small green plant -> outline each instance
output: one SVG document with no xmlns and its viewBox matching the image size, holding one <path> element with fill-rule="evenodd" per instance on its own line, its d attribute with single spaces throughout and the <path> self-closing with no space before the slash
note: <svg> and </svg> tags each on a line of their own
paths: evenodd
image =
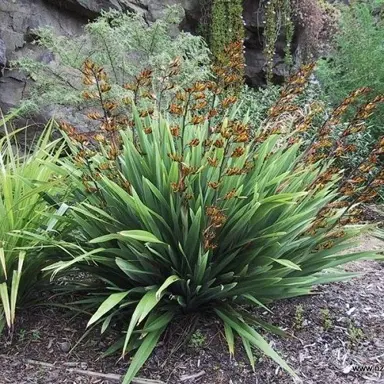
<svg viewBox="0 0 384 384">
<path fill-rule="evenodd" d="M 243 5 L 241 0 L 235 0 L 231 1 L 223 0 L 211 0 L 211 16 L 210 25 L 209 44 L 213 54 L 220 63 L 226 47 L 230 44 L 237 41 L 243 41 L 245 36 L 243 21 Z"/>
<path fill-rule="evenodd" d="M 265 13 L 264 28 L 264 46 L 265 44 L 264 52 L 267 62 L 267 70 L 266 72 L 268 85 L 272 81 L 275 62 L 276 44 L 282 28 L 283 30 L 284 28 L 286 41 L 285 58 L 287 64 L 292 66 L 292 55 L 291 51 L 294 32 L 293 12 L 292 7 L 291 0 L 272 0 L 264 2 Z"/>
<path fill-rule="evenodd" d="M 238 112 L 240 116 L 249 116 L 249 121 L 252 126 L 255 130 L 261 125 L 267 114 L 270 108 L 276 103 L 279 98 L 280 93 L 281 89 L 279 86 L 270 85 L 266 88 L 254 89 L 244 85 L 239 95 L 239 110 Z"/>
<path fill-rule="evenodd" d="M 347 332 L 349 341 L 352 346 L 357 345 L 365 336 L 365 335 L 362 329 L 358 327 L 356 327 L 354 323 L 351 320 L 349 323 Z"/>
<path fill-rule="evenodd" d="M 295 310 L 294 323 L 294 327 L 296 330 L 300 330 L 303 328 L 304 318 L 304 308 L 302 304 L 300 304 L 296 306 Z"/>
<path fill-rule="evenodd" d="M 326 308 L 320 310 L 322 317 L 322 324 L 325 331 L 331 330 L 330 329 L 334 326 L 330 317 L 330 313 L 328 308 Z"/>
<path fill-rule="evenodd" d="M 206 336 L 199 330 L 197 330 L 197 331 L 193 333 L 191 337 L 189 342 L 189 346 L 193 348 L 201 348 L 205 345 L 206 341 Z"/>
<path fill-rule="evenodd" d="M 50 126 L 37 143 L 35 149 L 29 152 L 23 152 L 18 149 L 18 143 L 16 139 L 17 130 L 11 134 L 7 132 L 6 119 L 3 119 L 3 125 L 7 134 L 0 141 L 0 332 L 6 325 L 11 335 L 14 328 L 17 307 L 31 293 L 32 289 L 43 277 L 41 270 L 48 262 L 43 248 L 37 247 L 39 241 L 35 238 L 31 239 L 23 236 L 32 233 L 46 234 L 52 233 L 58 220 L 54 216 L 56 210 L 48 202 L 54 201 L 49 195 L 57 193 L 60 180 L 48 164 L 47 159 L 53 162 L 57 160 L 61 152 L 59 141 L 49 142 L 51 128 Z M 63 214 L 63 210 L 57 210 L 57 215 Z"/>
<path fill-rule="evenodd" d="M 26 335 L 26 330 L 22 328 L 22 329 L 19 330 L 18 334 L 18 338 L 19 342 L 21 342 L 25 341 Z"/>
<path fill-rule="evenodd" d="M 41 335 L 39 330 L 33 330 L 32 333 L 32 339 L 35 341 L 37 341 L 41 339 Z"/>
<path fill-rule="evenodd" d="M 199 0 L 199 4 L 201 11 L 201 16 L 198 31 L 206 40 L 213 56 L 214 61 L 220 63 L 227 60 L 226 55 L 225 48 L 230 44 L 237 41 L 244 41 L 245 33 L 243 17 L 243 2 L 240 0 L 234 0 L 230 1 L 224 0 Z M 244 58 L 243 45 L 239 54 Z"/>
</svg>

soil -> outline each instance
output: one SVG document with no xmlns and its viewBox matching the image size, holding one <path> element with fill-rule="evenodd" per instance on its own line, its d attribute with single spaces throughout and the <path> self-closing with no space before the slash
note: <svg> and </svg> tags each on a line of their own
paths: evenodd
<svg viewBox="0 0 384 384">
<path fill-rule="evenodd" d="M 270 343 L 288 362 L 305 384 L 347 384 L 384 383 L 384 262 L 360 261 L 345 265 L 344 270 L 362 272 L 361 276 L 347 282 L 331 284 L 317 288 L 313 296 L 281 301 L 271 307 L 273 314 L 261 311 L 256 315 L 280 327 L 295 336 L 287 339 L 268 334 L 264 335 Z M 4 338 L 0 340 L 0 384 L 57 384 L 66 383 L 76 384 L 95 383 L 104 384 L 120 382 L 117 375 L 123 375 L 128 365 L 128 361 L 118 361 L 119 355 L 101 359 L 102 352 L 117 339 L 118 332 L 113 330 L 105 335 L 93 330 L 71 351 L 84 333 L 89 315 L 79 315 L 73 319 L 73 312 L 61 307 L 47 305 L 33 308 L 20 313 L 12 341 Z M 183 344 L 189 319 L 182 319 L 169 330 L 139 375 L 152 381 L 140 381 L 136 383 L 203 384 L 292 384 L 293 379 L 268 358 L 256 354 L 257 358 L 256 372 L 252 371 L 240 347 L 234 359 L 230 358 L 219 324 L 215 319 L 205 318 L 200 320 L 189 344 Z M 357 250 L 384 249 L 383 243 L 376 239 L 364 237 Z M 372 366 L 373 372 L 353 372 L 356 366 Z M 110 377 L 90 376 L 99 372 L 116 375 Z M 180 345 L 180 349 L 172 350 L 176 345 Z"/>
</svg>

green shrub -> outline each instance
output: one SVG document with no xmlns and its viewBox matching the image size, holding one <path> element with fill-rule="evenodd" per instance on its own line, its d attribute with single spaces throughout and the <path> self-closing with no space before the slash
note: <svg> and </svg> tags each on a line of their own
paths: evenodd
<svg viewBox="0 0 384 384">
<path fill-rule="evenodd" d="M 102 333 L 116 320 L 128 322 L 125 337 L 110 350 L 123 349 L 123 356 L 136 349 L 124 381 L 129 384 L 149 356 L 163 333 L 174 318 L 187 314 L 208 312 L 217 316 L 222 322 L 230 353 L 234 354 L 235 336 L 240 337 L 253 368 L 255 363 L 251 347 L 257 347 L 293 375 L 293 371 L 260 334 L 260 328 L 284 335 L 281 330 L 254 317 L 243 305 L 264 307 L 275 300 L 309 294 L 313 285 L 348 279 L 356 274 L 334 270 L 343 263 L 362 258 L 376 258 L 373 252 L 341 253 L 356 244 L 351 240 L 365 228 L 348 224 L 359 202 L 364 201 L 371 195 L 372 181 L 356 186 L 352 194 L 342 178 L 341 171 L 332 165 L 335 160 L 321 152 L 329 147 L 313 144 L 303 153 L 301 136 L 303 124 L 308 125 L 308 116 L 301 116 L 296 125 L 284 118 L 292 109 L 291 101 L 300 93 L 313 66 L 308 66 L 301 70 L 282 91 L 276 104 L 270 109 L 265 123 L 256 131 L 251 129 L 247 118 L 236 119 L 236 97 L 226 95 L 220 87 L 221 81 L 194 83 L 180 92 L 170 106 L 171 122 L 159 115 L 132 106 L 133 119 L 129 127 L 115 124 L 116 117 L 107 115 L 98 122 L 100 129 L 91 137 L 86 138 L 73 126 L 62 123 L 74 159 L 63 160 L 56 170 L 72 180 L 73 195 L 79 202 L 71 207 L 68 219 L 72 224 L 72 232 L 59 243 L 72 256 L 47 268 L 55 273 L 76 266 L 100 279 L 101 287 L 82 302 L 95 311 L 89 322 L 89 326 L 101 325 Z M 87 62 L 86 82 L 93 76 L 106 77 L 95 64 Z M 336 121 L 341 111 L 337 109 L 323 127 L 328 127 Z M 322 130 L 318 139 L 320 143 L 329 140 Z M 231 65 L 238 66 L 237 55 Z"/>
<path fill-rule="evenodd" d="M 18 144 L 15 138 L 16 131 L 12 134 L 8 134 L 0 140 L 0 334 L 6 324 L 11 334 L 14 326 L 16 309 L 21 302 L 25 302 L 32 289 L 42 277 L 41 269 L 47 265 L 47 258 L 41 247 L 36 247 L 39 242 L 34 239 L 25 239 L 19 234 L 33 232 L 41 235 L 53 231 L 57 220 L 52 216 L 55 212 L 44 200 L 52 193 L 58 190 L 57 182 L 54 182 L 55 174 L 46 161 L 56 161 L 60 154 L 57 141 L 49 142 L 50 129 L 41 137 L 33 151 L 25 153 L 18 149 Z M 63 213 L 62 209 L 58 214 Z"/>
<path fill-rule="evenodd" d="M 83 65 L 86 60 L 90 60 L 104 67 L 110 75 L 109 83 L 111 88 L 105 96 L 105 101 L 134 97 L 133 92 L 125 87 L 143 69 L 151 70 L 154 74 L 147 97 L 151 99 L 157 97 L 159 101 L 166 96 L 170 90 L 175 91 L 199 79 L 207 78 L 210 74 L 210 66 L 209 51 L 203 39 L 184 32 L 175 34 L 183 13 L 181 7 L 171 7 L 163 18 L 148 26 L 143 16 L 132 13 L 123 13 L 115 11 L 104 12 L 100 17 L 86 26 L 84 35 L 76 37 L 57 36 L 52 29 L 46 28 L 35 31 L 38 44 L 45 48 L 54 55 L 55 61 L 47 64 L 28 58 L 24 58 L 14 64 L 30 75 L 34 82 L 30 96 L 23 104 L 25 111 L 34 111 L 48 107 L 59 106 L 74 106 L 81 110 L 84 109 L 83 90 L 89 88 L 87 84 L 82 84 Z M 169 84 L 169 74 L 164 71 L 176 57 L 180 63 L 180 72 L 172 77 L 173 83 Z"/>
<path fill-rule="evenodd" d="M 334 42 L 334 50 L 329 59 L 320 61 L 317 73 L 324 90 L 326 99 L 330 101 L 332 105 L 336 106 L 352 91 L 361 87 L 371 87 L 373 95 L 384 94 L 384 67 L 382 63 L 384 55 L 384 23 L 383 12 L 377 12 L 380 8 L 383 9 L 384 4 L 383 0 L 371 0 L 367 2 L 356 1 L 350 6 L 343 7 L 340 27 Z M 383 134 L 384 118 L 384 106 L 381 106 L 368 122 L 370 135 L 375 138 Z M 366 135 L 363 140 L 370 141 L 370 136 Z"/>
<path fill-rule="evenodd" d="M 247 86 L 244 86 L 241 93 L 239 95 L 240 107 L 238 112 L 239 116 L 244 116 L 248 114 L 250 123 L 254 128 L 259 128 L 262 122 L 265 118 L 269 109 L 275 104 L 279 97 L 280 87 L 272 85 L 270 85 L 265 88 L 253 89 Z"/>
</svg>

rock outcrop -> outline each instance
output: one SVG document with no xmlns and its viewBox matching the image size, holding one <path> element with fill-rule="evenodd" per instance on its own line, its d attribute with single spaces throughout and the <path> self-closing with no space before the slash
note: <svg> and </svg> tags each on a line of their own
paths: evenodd
<svg viewBox="0 0 384 384">
<path fill-rule="evenodd" d="M 28 82 L 24 75 L 17 71 L 8 69 L 10 62 L 24 56 L 38 58 L 42 60 L 46 60 L 50 53 L 44 52 L 32 43 L 34 39 L 33 30 L 39 27 L 46 26 L 50 26 L 56 30 L 58 34 L 77 34 L 82 32 L 83 26 L 88 19 L 78 14 L 63 10 L 52 4 L 39 0 L 0 0 L 0 65 L 3 69 L 0 74 L 0 107 L 3 112 L 7 112 L 11 108 L 17 106 L 25 93 L 28 89 Z"/>
</svg>

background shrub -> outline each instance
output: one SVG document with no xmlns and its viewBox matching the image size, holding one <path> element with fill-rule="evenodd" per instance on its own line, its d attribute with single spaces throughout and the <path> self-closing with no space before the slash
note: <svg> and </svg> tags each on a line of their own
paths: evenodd
<svg viewBox="0 0 384 384">
<path fill-rule="evenodd" d="M 319 62 L 317 74 L 323 87 L 325 97 L 333 106 L 337 106 L 345 97 L 354 90 L 361 87 L 368 87 L 372 88 L 371 96 L 379 95 L 384 93 L 384 68 L 382 64 L 384 55 L 384 21 L 383 12 L 384 2 L 380 0 L 372 0 L 368 1 L 354 1 L 351 6 L 342 6 L 341 20 L 339 30 L 335 36 L 334 49 L 330 58 Z M 370 142 L 371 138 L 375 139 L 384 133 L 384 106 L 380 106 L 378 111 L 368 120 L 369 126 L 368 133 L 362 137 L 363 141 Z"/>
<path fill-rule="evenodd" d="M 74 106 L 81 110 L 84 109 L 83 91 L 89 88 L 89 84 L 82 84 L 83 65 L 86 60 L 91 60 L 106 69 L 109 75 L 110 92 L 104 95 L 106 101 L 120 101 L 127 98 L 138 98 L 134 91 L 125 87 L 142 69 L 151 70 L 153 74 L 145 96 L 140 98 L 142 103 L 155 97 L 159 102 L 167 96 L 170 90 L 175 91 L 199 79 L 206 79 L 210 74 L 210 64 L 209 51 L 203 39 L 185 32 L 175 33 L 181 20 L 182 9 L 178 7 L 171 7 L 163 18 L 149 25 L 142 16 L 132 13 L 120 13 L 116 11 L 105 12 L 97 19 L 86 26 L 84 35 L 76 37 L 56 36 L 52 30 L 47 28 L 36 31 L 37 42 L 53 54 L 56 59 L 48 64 L 24 57 L 15 64 L 30 75 L 34 81 L 33 88 L 29 97 L 22 105 L 25 112 L 60 106 Z M 171 61 L 177 59 L 180 63 L 180 71 L 172 76 L 173 83 L 169 84 L 169 73 L 165 72 Z M 87 108 L 94 106 L 88 101 Z"/>
<path fill-rule="evenodd" d="M 270 85 L 266 88 L 254 89 L 244 85 L 241 92 L 239 95 L 239 102 L 240 106 L 238 112 L 239 116 L 246 116 L 248 113 L 250 124 L 255 128 L 253 129 L 258 129 L 263 120 L 266 118 L 268 110 L 275 104 L 278 99 L 281 88 L 278 86 Z"/>
</svg>

